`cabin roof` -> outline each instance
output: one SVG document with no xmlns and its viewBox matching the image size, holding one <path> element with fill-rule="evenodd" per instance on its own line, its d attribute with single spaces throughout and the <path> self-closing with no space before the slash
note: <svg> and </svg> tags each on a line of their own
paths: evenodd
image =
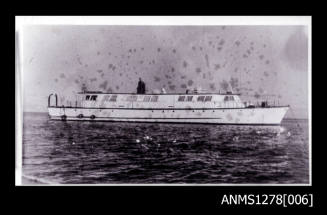
<svg viewBox="0 0 327 215">
<path fill-rule="evenodd" d="M 112 94 L 133 95 L 239 95 L 237 96 L 242 95 L 239 93 L 205 93 L 201 92 L 197 93 L 148 93 L 144 94 L 130 93 L 111 93 L 107 92 L 93 91 L 88 91 L 84 92 L 78 92 L 78 94 Z"/>
</svg>

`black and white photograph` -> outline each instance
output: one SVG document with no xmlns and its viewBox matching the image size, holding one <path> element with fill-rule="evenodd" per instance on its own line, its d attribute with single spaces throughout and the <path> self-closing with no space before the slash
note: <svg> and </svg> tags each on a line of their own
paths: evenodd
<svg viewBox="0 0 327 215">
<path fill-rule="evenodd" d="M 16 16 L 15 50 L 16 64 L 16 185 L 48 186 L 53 185 L 165 185 L 187 186 L 200 185 L 204 186 L 257 185 L 311 185 L 311 16 L 290 16 L 258 17 L 246 16 L 176 17 L 172 16 L 140 17 L 109 16 L 69 17 Z"/>
</svg>

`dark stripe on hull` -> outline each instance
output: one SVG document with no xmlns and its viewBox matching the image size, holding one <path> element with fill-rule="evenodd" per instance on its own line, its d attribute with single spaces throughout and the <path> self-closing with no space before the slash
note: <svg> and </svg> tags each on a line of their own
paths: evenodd
<svg viewBox="0 0 327 215">
<path fill-rule="evenodd" d="M 50 118 L 51 120 L 60 121 L 77 121 L 98 122 L 118 122 L 139 123 L 159 123 L 180 124 L 202 124 L 223 125 L 242 125 L 247 126 L 245 125 L 265 126 L 277 126 L 281 125 L 277 123 L 276 124 L 272 124 L 252 123 L 227 123 L 207 122 L 195 122 L 197 121 L 188 122 L 182 121 L 184 122 L 172 121 L 133 121 L 133 119 L 150 119 L 148 118 L 122 118 L 124 117 L 118 118 L 102 117 L 98 117 L 95 119 L 85 118 L 81 119 L 77 118 L 67 118 L 66 120 L 62 120 L 59 116 L 58 118 Z M 166 120 L 175 119 L 221 119 L 219 118 L 150 118 L 153 119 L 168 119 Z M 124 119 L 131 119 L 129 120 L 122 120 Z M 109 120 L 104 120 L 105 118 Z"/>
<path fill-rule="evenodd" d="M 281 108 L 290 107 L 288 106 L 280 106 L 264 107 L 246 108 L 109 108 L 91 107 L 53 107 L 51 106 L 47 108 L 51 108 L 68 109 L 97 109 L 101 110 L 105 109 L 124 110 L 229 110 L 242 109 L 246 110 L 257 109 L 262 109 L 277 108 Z"/>
<path fill-rule="evenodd" d="M 115 120 L 92 120 L 90 119 L 86 120 L 68 119 L 65 121 L 76 121 L 95 122 L 112 122 L 119 123 L 117 122 L 136 123 L 151 123 L 156 124 L 160 123 L 167 124 L 199 124 L 206 125 L 204 124 L 217 125 L 230 125 L 253 126 L 280 126 L 280 124 L 263 124 L 255 123 L 257 124 L 239 123 L 222 123 L 204 122 L 166 122 L 162 121 L 158 122 L 142 121 L 133 121 Z M 63 121 L 60 119 L 50 119 L 52 120 L 59 121 Z"/>
</svg>

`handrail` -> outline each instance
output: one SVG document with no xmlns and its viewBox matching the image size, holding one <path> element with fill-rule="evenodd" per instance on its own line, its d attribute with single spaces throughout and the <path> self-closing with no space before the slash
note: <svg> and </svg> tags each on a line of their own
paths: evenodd
<svg viewBox="0 0 327 215">
<path fill-rule="evenodd" d="M 59 106 L 58 105 L 58 99 L 57 94 L 55 94 L 51 93 L 48 97 L 48 107 L 51 107 L 51 98 L 54 94 L 55 98 L 55 107 Z"/>
</svg>

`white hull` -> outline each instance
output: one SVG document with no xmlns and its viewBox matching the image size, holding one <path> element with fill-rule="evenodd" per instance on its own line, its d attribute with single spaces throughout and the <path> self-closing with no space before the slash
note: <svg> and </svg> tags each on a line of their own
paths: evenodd
<svg viewBox="0 0 327 215">
<path fill-rule="evenodd" d="M 63 120 L 62 116 L 65 116 L 65 120 L 92 121 L 110 121 L 133 122 L 156 122 L 179 123 L 202 123 L 225 124 L 252 125 L 276 125 L 280 124 L 289 107 L 285 106 L 281 107 L 249 108 L 218 108 L 196 109 L 160 109 L 128 108 L 96 108 L 74 107 L 48 107 L 50 118 L 56 120 Z"/>
</svg>

